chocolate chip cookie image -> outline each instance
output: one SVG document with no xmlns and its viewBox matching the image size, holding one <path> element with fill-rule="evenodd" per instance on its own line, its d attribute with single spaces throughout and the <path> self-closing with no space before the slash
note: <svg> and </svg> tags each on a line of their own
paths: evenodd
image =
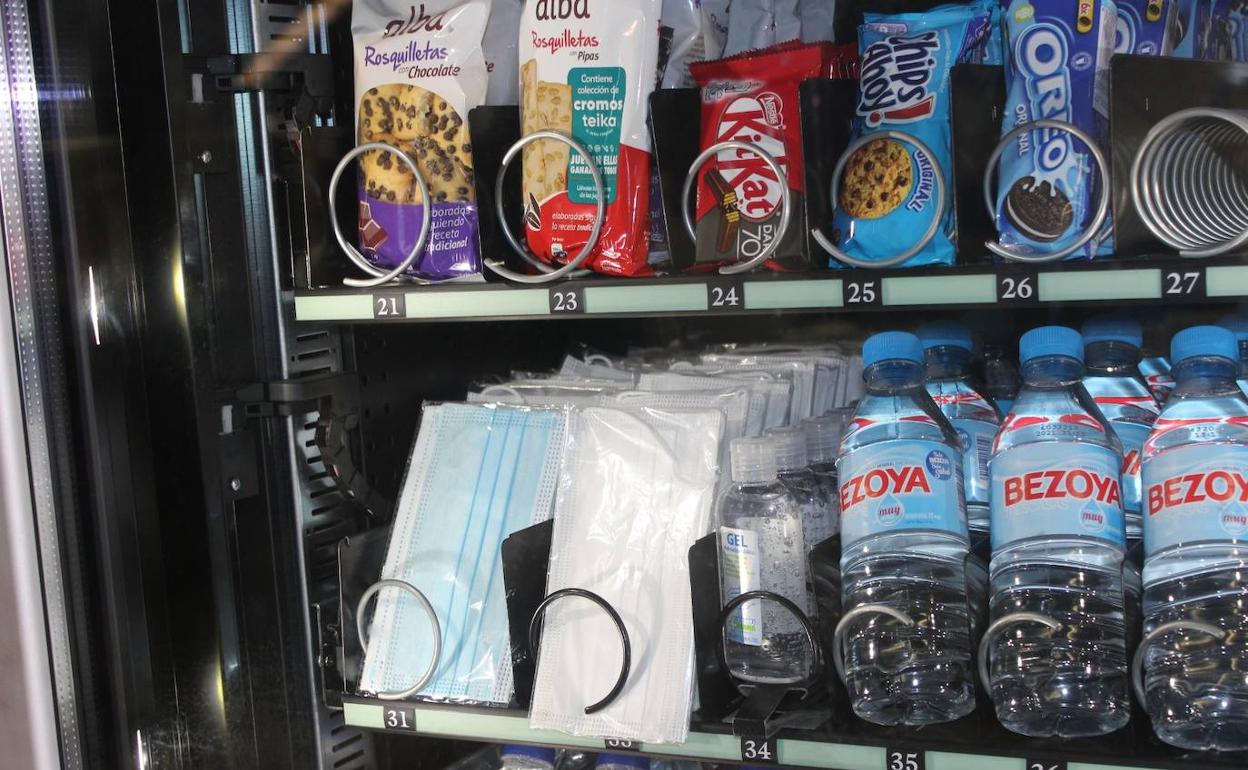
<svg viewBox="0 0 1248 770">
<path fill-rule="evenodd" d="M 840 187 L 839 205 L 849 216 L 860 219 L 874 219 L 882 217 L 898 208 L 910 194 L 914 183 L 913 165 L 910 153 L 903 144 L 889 139 L 874 139 L 856 150 L 846 164 Z"/>
<path fill-rule="evenodd" d="M 1041 243 L 1053 242 L 1062 236 L 1074 222 L 1074 209 L 1068 197 L 1048 181 L 1038 181 L 1033 175 L 1018 179 L 1011 187 L 1006 197 L 1005 212 L 1008 219 L 1023 236 Z"/>
</svg>

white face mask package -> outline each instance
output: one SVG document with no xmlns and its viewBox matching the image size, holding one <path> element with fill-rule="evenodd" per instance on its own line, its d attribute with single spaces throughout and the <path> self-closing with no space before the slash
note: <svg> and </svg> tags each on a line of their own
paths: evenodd
<svg viewBox="0 0 1248 770">
<path fill-rule="evenodd" d="M 589 386 L 582 386 L 571 381 L 562 385 L 533 385 L 517 383 L 508 383 L 485 386 L 477 392 L 470 392 L 466 400 L 471 403 L 493 403 L 547 407 L 567 407 L 603 405 L 609 401 L 609 393 L 615 391 Z"/>
<path fill-rule="evenodd" d="M 765 425 L 768 395 L 760 388 L 755 387 L 754 383 L 746 381 L 737 381 L 712 376 L 674 372 L 647 372 L 639 374 L 637 387 L 643 391 L 670 392 L 699 391 L 725 392 L 725 388 L 735 389 L 743 386 L 748 394 L 748 405 L 742 432 L 732 437 L 755 437 L 761 435 Z"/>
<path fill-rule="evenodd" d="M 726 368 L 717 364 L 691 364 L 683 361 L 672 366 L 672 372 L 698 372 L 724 379 L 742 381 L 759 390 L 767 395 L 767 408 L 764 418 L 764 431 L 771 428 L 789 425 L 788 418 L 792 400 L 793 386 L 792 378 L 788 372 L 778 373 L 761 367 L 740 367 Z"/>
<path fill-rule="evenodd" d="M 724 38 L 700 0 L 663 0 L 661 12 L 661 25 L 672 30 L 671 48 L 665 69 L 661 76 L 662 88 L 687 88 L 695 85 L 689 71 L 689 64 L 719 58 L 723 53 Z"/>
<path fill-rule="evenodd" d="M 800 38 L 802 30 L 797 0 L 733 0 L 729 17 L 728 32 L 724 55 L 728 56 L 759 49 Z"/>
<path fill-rule="evenodd" d="M 396 511 L 381 578 L 402 580 L 422 592 L 431 604 L 442 629 L 441 653 L 431 682 L 416 694 L 417 698 L 506 705 L 512 697 L 511 652 L 500 553 L 501 542 L 510 534 L 550 517 L 566 438 L 567 412 L 495 405 L 449 403 L 426 405 Z M 368 644 L 359 689 L 366 693 L 395 694 L 413 686 L 428 666 L 434 650 L 429 621 L 415 600 L 399 588 L 381 588 L 368 633 Z"/>
<path fill-rule="evenodd" d="M 813 415 L 816 366 L 811 362 L 763 355 L 732 353 L 706 353 L 701 356 L 702 363 L 728 368 L 748 368 L 759 369 L 789 376 L 793 383 L 788 419 L 788 425 L 797 425 L 803 420 Z"/>
<path fill-rule="evenodd" d="M 564 358 L 559 374 L 579 378 L 609 380 L 623 383 L 631 387 L 635 384 L 637 374 L 632 370 L 599 363 L 590 363 L 569 355 Z"/>
<path fill-rule="evenodd" d="M 547 594 L 566 588 L 579 588 L 598 594 L 619 613 L 631 639 L 632 667 L 624 688 L 613 702 L 590 716 L 584 708 L 602 699 L 612 688 L 619 674 L 622 650 L 615 624 L 599 607 L 577 598 L 564 598 L 550 605 L 545 615 L 530 715 L 530 728 L 657 743 L 682 743 L 687 739 L 694 684 L 694 656 L 688 554 L 691 545 L 710 530 L 724 417 L 718 410 L 681 411 L 644 408 L 589 408 L 572 411 L 556 505 Z"/>
<path fill-rule="evenodd" d="M 663 409 L 718 409 L 726 420 L 719 451 L 719 468 L 727 470 L 730 466 L 729 450 L 732 440 L 744 437 L 749 420 L 751 399 L 748 391 L 744 388 L 725 388 L 722 383 L 715 390 L 623 391 L 612 397 L 615 404 L 631 407 L 649 407 Z M 720 488 L 730 482 L 730 474 L 722 473 L 720 477 Z"/>
</svg>

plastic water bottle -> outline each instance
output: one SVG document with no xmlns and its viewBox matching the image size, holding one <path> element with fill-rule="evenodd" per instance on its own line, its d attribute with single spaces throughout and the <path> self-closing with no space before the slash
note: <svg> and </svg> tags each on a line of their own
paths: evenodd
<svg viewBox="0 0 1248 770">
<path fill-rule="evenodd" d="M 1236 337 L 1240 367 L 1237 379 L 1239 386 L 1244 393 L 1248 395 L 1248 315 L 1238 313 L 1225 316 L 1218 321 L 1218 325 L 1230 330 Z"/>
<path fill-rule="evenodd" d="M 1200 630 L 1175 630 L 1156 636 L 1144 656 L 1145 707 L 1161 740 L 1188 750 L 1248 751 L 1248 677 L 1243 666 L 1248 657 L 1248 418 L 1248 402 L 1234 382 L 1238 372 L 1236 340 L 1231 332 L 1216 326 L 1188 328 L 1173 337 L 1171 355 L 1176 386 L 1145 445 L 1142 474 L 1145 498 L 1144 633 L 1170 621 L 1204 621 L 1228 632 L 1222 642 Z"/>
<path fill-rule="evenodd" d="M 1123 460 L 1121 469 L 1122 495 L 1128 544 L 1138 542 L 1142 536 L 1140 484 L 1140 465 L 1142 448 L 1160 409 L 1138 371 L 1143 337 L 1140 324 L 1132 319 L 1114 316 L 1098 316 L 1085 322 L 1082 329 L 1086 370 L 1083 384 L 1115 431 L 1122 444 Z"/>
<path fill-rule="evenodd" d="M 969 381 L 972 346 L 971 329 L 959 323 L 936 323 L 923 326 L 918 333 L 926 352 L 926 387 L 935 402 L 956 430 L 963 447 L 964 490 L 968 522 L 972 537 L 986 537 L 989 529 L 989 493 L 988 464 L 1000 419 L 996 407 L 975 390 Z"/>
<path fill-rule="evenodd" d="M 803 528 L 803 534 L 807 550 L 829 538 L 836 532 L 836 514 L 825 486 L 809 467 L 806 431 L 801 425 L 771 429 L 765 434 L 775 442 L 777 477 L 798 502 Z"/>
<path fill-rule="evenodd" d="M 820 417 L 811 418 L 803 422 L 806 435 L 808 460 L 810 469 L 818 481 L 828 502 L 828 511 L 831 516 L 829 537 L 840 532 L 840 518 L 837 469 L 836 462 L 840 444 L 853 409 L 835 409 Z"/>
<path fill-rule="evenodd" d="M 1009 413 L 1020 385 L 1020 377 L 1005 348 L 999 345 L 985 345 L 983 353 L 983 393 L 993 401 L 1002 415 Z"/>
<path fill-rule="evenodd" d="M 550 748 L 524 745 L 503 745 L 500 752 L 501 756 L 501 770 L 553 770 L 556 758 L 556 751 Z"/>
<path fill-rule="evenodd" d="M 812 610 L 807 589 L 807 552 L 798 502 L 777 478 L 775 442 L 769 437 L 734 439 L 730 447 L 732 484 L 719 498 L 721 584 L 724 604 L 743 593 L 756 590 L 770 591 L 792 601 L 809 616 Z M 774 601 L 750 600 L 737 609 L 728 623 L 726 658 L 732 672 L 743 680 L 761 683 L 794 683 L 807 677 L 812 663 L 799 620 Z"/>
<path fill-rule="evenodd" d="M 1018 612 L 1040 613 L 1061 625 L 1053 630 L 1030 620 L 1006 627 L 989 646 L 990 691 L 999 721 L 1008 729 L 1029 736 L 1087 736 L 1107 733 L 1126 725 L 1130 715 L 1125 634 L 1123 572 L 1125 542 L 1120 475 L 1121 443 L 1083 386 L 1082 339 L 1074 329 L 1050 326 L 1031 330 L 1019 341 L 1024 384 L 999 433 L 991 463 L 993 556 L 990 565 L 990 614 L 993 621 Z"/>
<path fill-rule="evenodd" d="M 648 757 L 640 755 L 633 755 L 600 753 L 595 764 L 596 770 L 650 770 L 650 761 Z"/>
<path fill-rule="evenodd" d="M 966 568 L 969 544 L 963 495 L 960 443 L 954 430 L 923 387 L 923 349 L 917 336 L 902 332 L 886 332 L 870 337 L 863 346 L 865 390 L 844 439 L 838 461 L 841 506 L 843 606 L 846 613 L 865 605 L 882 605 L 903 614 L 911 623 L 878 612 L 849 622 L 843 643 L 846 684 L 855 714 L 873 723 L 917 725 L 954 720 L 973 711 L 975 703 L 972 681 L 973 663 Z"/>
<path fill-rule="evenodd" d="M 1145 355 L 1140 361 L 1139 370 L 1155 400 L 1160 404 L 1164 404 L 1175 385 L 1171 373 L 1171 362 L 1164 356 Z"/>
</svg>

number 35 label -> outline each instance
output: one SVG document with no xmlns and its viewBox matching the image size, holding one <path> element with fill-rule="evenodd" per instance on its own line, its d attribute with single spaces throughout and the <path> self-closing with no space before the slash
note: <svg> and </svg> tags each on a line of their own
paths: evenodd
<svg viewBox="0 0 1248 770">
<path fill-rule="evenodd" d="M 925 770 L 925 752 L 917 750 L 886 748 L 886 770 Z"/>
</svg>

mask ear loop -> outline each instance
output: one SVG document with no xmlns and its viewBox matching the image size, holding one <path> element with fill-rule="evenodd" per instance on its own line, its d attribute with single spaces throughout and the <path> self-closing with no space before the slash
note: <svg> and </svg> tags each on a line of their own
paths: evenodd
<svg viewBox="0 0 1248 770">
<path fill-rule="evenodd" d="M 544 613 L 553 602 L 566 597 L 577 597 L 586 599 L 596 604 L 610 617 L 621 637 L 623 653 L 620 672 L 614 685 L 604 698 L 595 703 L 585 707 L 584 714 L 590 715 L 605 709 L 618 697 L 627 681 L 631 668 L 631 641 L 622 619 L 614 608 L 598 594 L 579 588 L 565 588 L 554 592 L 545 597 L 538 606 L 531 620 L 529 630 L 529 643 L 531 654 L 536 662 L 540 648 L 540 633 Z"/>
<path fill-rule="evenodd" d="M 810 648 L 812 663 L 810 674 L 803 680 L 797 683 L 801 689 L 808 689 L 822 677 L 822 663 L 813 625 L 804 611 L 788 598 L 770 591 L 756 590 L 742 593 L 727 602 L 721 610 L 718 621 L 721 639 L 717 649 L 721 666 L 732 678 L 751 684 L 755 684 L 735 675 L 728 664 L 726 652 L 727 632 L 727 625 L 733 613 L 745 602 L 755 600 L 769 600 L 778 604 L 788 611 L 801 625 L 805 641 Z"/>
<path fill-rule="evenodd" d="M 383 579 L 370 586 L 364 593 L 358 603 L 356 613 L 357 635 L 365 655 L 368 653 L 366 626 L 364 620 L 368 602 L 384 588 L 397 588 L 403 590 L 416 599 L 418 604 L 427 615 L 433 630 L 433 654 L 425 671 L 412 687 L 401 691 L 374 693 L 376 697 L 382 700 L 398 701 L 407 699 L 426 687 L 432 680 L 441 656 L 442 636 L 440 624 L 432 605 L 423 593 L 408 582 L 396 579 Z"/>
</svg>

